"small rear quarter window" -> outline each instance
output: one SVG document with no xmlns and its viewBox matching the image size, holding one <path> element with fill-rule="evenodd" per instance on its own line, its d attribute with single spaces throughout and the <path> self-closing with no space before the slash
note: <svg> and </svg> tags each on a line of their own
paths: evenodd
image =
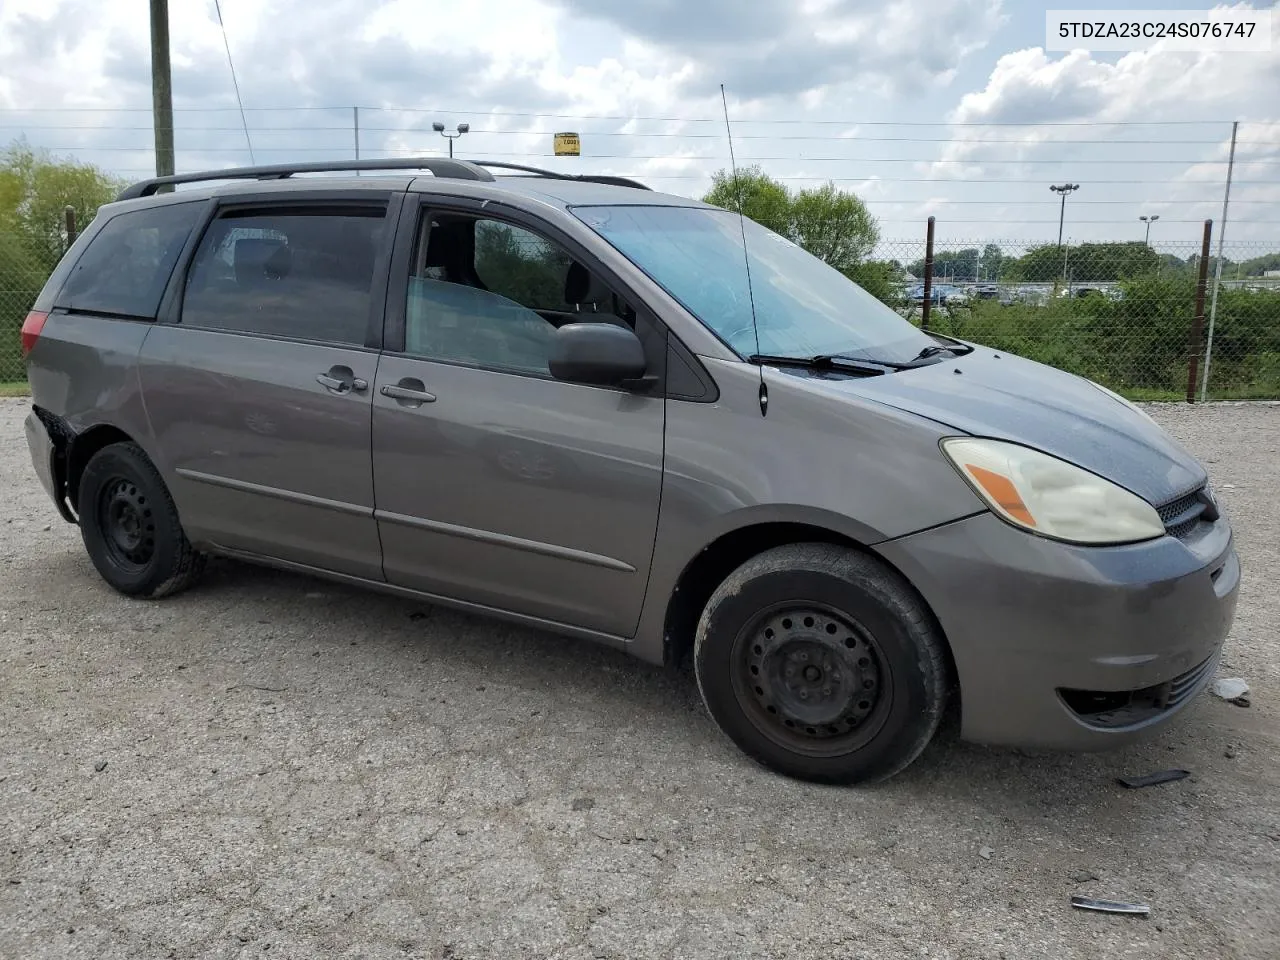
<svg viewBox="0 0 1280 960">
<path fill-rule="evenodd" d="M 75 264 L 53 305 L 69 310 L 154 320 L 162 296 L 180 254 L 203 208 L 199 201 L 163 205 L 119 213 L 104 224 Z"/>
</svg>

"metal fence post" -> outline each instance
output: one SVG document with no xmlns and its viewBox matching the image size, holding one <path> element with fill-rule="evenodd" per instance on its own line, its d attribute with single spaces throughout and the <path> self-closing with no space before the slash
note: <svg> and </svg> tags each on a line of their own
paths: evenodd
<svg viewBox="0 0 1280 960">
<path fill-rule="evenodd" d="M 1196 397 L 1196 390 L 1204 327 L 1207 272 L 1212 230 L 1212 220 L 1206 220 L 1204 223 L 1201 256 L 1198 266 L 1198 276 L 1196 292 L 1195 313 L 1190 330 L 1188 346 L 1189 356 L 1186 402 L 1194 404 Z"/>
<path fill-rule="evenodd" d="M 68 250 L 73 245 L 77 238 L 78 234 L 75 208 L 68 204 L 64 209 L 66 236 L 66 245 Z"/>
<path fill-rule="evenodd" d="M 921 326 L 922 330 L 927 331 L 929 326 L 934 258 L 935 216 L 929 216 L 927 223 L 926 252 L 925 257 L 922 314 Z"/>
<path fill-rule="evenodd" d="M 1224 198 L 1222 220 L 1219 227 L 1217 262 L 1215 268 L 1215 278 L 1208 319 L 1208 330 L 1200 394 L 1202 403 L 1207 397 L 1219 290 L 1222 282 L 1222 267 L 1223 251 L 1235 157 L 1239 122 L 1235 121 L 1232 126 L 1232 131 Z"/>
</svg>

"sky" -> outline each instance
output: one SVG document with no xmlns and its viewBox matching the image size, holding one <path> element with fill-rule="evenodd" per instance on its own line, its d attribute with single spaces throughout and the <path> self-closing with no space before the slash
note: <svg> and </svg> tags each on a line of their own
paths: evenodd
<svg viewBox="0 0 1280 960">
<path fill-rule="evenodd" d="M 725 85 L 738 166 L 757 165 L 797 190 L 830 180 L 866 200 L 887 242 L 920 239 L 931 214 L 945 243 L 1056 241 L 1060 208 L 1050 183 L 1080 183 L 1066 204 L 1065 233 L 1070 241 L 1142 239 L 1141 215 L 1156 215 L 1151 241 L 1186 253 L 1197 247 L 1203 218 L 1220 219 L 1232 120 L 1240 122 L 1228 238 L 1233 247 L 1280 248 L 1280 35 L 1269 53 L 1045 52 L 1045 4 L 1011 0 L 537 0 L 221 0 L 226 46 L 213 0 L 169 0 L 177 169 L 187 171 L 248 164 L 262 163 L 351 157 L 355 149 L 353 107 L 359 106 L 361 156 L 440 155 L 448 150 L 431 123 L 471 123 L 457 153 L 571 171 L 631 175 L 665 192 L 698 197 L 730 159 L 719 85 Z M 17 138 L 137 180 L 154 172 L 147 0 L 0 0 L 0 145 Z M 580 132 L 583 157 L 552 157 L 552 133 Z M 1123 0 L 1123 8 L 1205 9 L 1205 2 Z M 1254 1 L 1256 9 L 1270 9 L 1280 34 L 1280 2 Z M 228 47 L 249 131 L 242 129 Z"/>
</svg>

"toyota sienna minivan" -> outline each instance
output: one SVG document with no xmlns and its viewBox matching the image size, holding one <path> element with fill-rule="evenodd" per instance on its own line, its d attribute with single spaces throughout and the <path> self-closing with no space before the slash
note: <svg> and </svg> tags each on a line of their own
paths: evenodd
<svg viewBox="0 0 1280 960">
<path fill-rule="evenodd" d="M 756 761 L 790 776 L 841 784 L 885 779 L 909 765 L 930 741 L 949 698 L 956 698 L 965 739 L 1077 751 L 1121 744 L 1172 719 L 1209 683 L 1234 615 L 1240 571 L 1230 530 L 1200 464 L 1140 410 L 1091 381 L 988 348 L 922 331 L 797 245 L 733 213 L 614 177 L 568 176 L 505 164 L 422 159 L 258 167 L 141 181 L 103 209 L 58 265 L 21 329 L 34 405 L 25 426 L 36 473 L 105 581 L 128 596 L 158 598 L 190 586 L 211 554 L 313 574 L 609 644 L 655 664 L 691 657 L 706 708 L 726 735 Z"/>
</svg>

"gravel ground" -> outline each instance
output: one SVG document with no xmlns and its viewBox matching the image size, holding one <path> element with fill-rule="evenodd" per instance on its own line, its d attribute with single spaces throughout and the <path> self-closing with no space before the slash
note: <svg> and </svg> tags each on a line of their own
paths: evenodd
<svg viewBox="0 0 1280 960">
<path fill-rule="evenodd" d="M 1106 755 L 1038 756 L 961 744 L 953 722 L 907 773 L 873 790 L 821 788 L 780 779 L 742 759 L 705 716 L 689 674 L 650 668 L 609 650 L 311 580 L 223 562 L 193 591 L 161 603 L 130 602 L 110 592 L 90 569 L 75 529 L 61 521 L 34 479 L 21 430 L 27 401 L 0 400 L 0 413 L 0 659 L 0 956 L 19 958 L 425 957 L 434 958 L 932 957 L 936 958 L 1271 957 L 1280 955 L 1280 601 L 1280 405 L 1153 406 L 1151 413 L 1207 462 L 1236 526 L 1246 579 L 1224 670 L 1253 686 L 1250 710 L 1203 696 L 1177 725 L 1146 744 Z M 1149 919 L 1073 912 L 1072 893 L 1150 902 Z M 1191 780 L 1143 790 L 1121 790 L 1113 777 L 1171 767 L 1193 770 Z"/>
</svg>

